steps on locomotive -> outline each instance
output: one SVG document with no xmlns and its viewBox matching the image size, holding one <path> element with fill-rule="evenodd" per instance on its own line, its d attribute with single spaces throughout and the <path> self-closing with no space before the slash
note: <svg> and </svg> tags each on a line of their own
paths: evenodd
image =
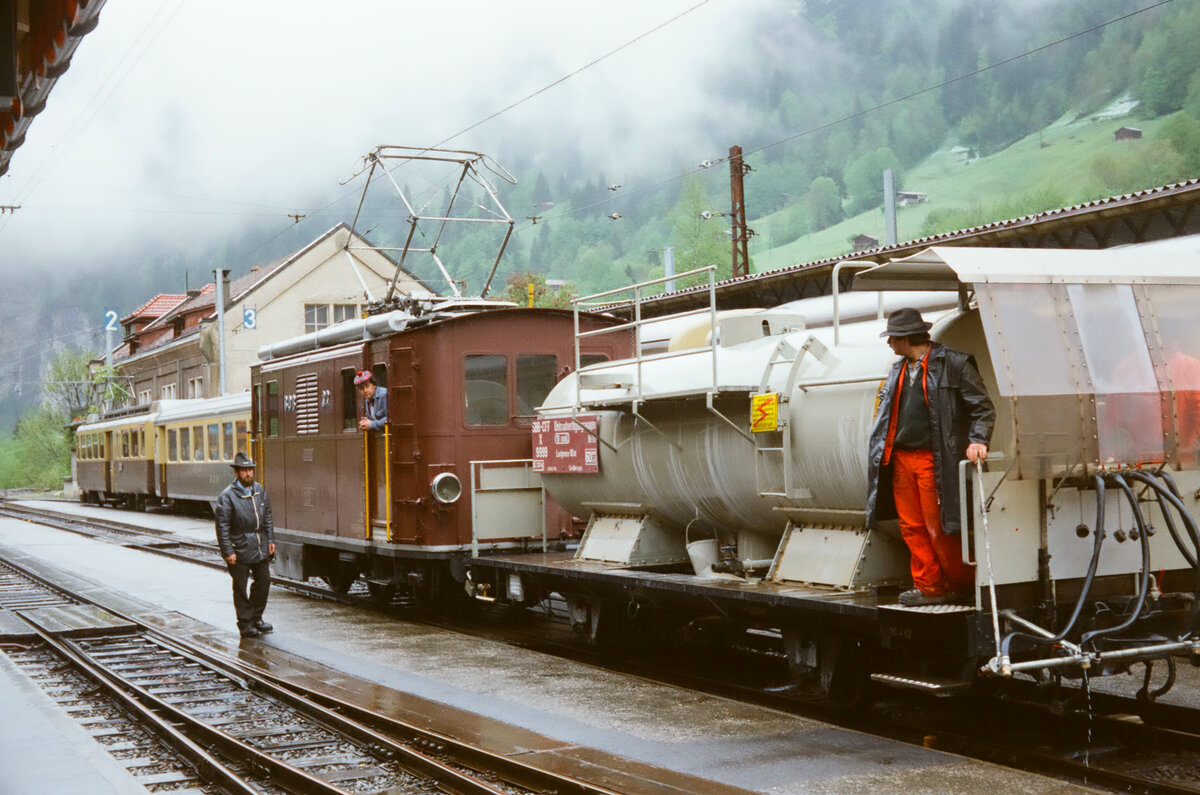
<svg viewBox="0 0 1200 795">
<path fill-rule="evenodd" d="M 883 685 L 900 689 L 915 690 L 939 696 L 952 696 L 967 692 L 970 688 L 970 683 L 959 679 L 937 677 L 921 674 L 871 673 L 870 677 L 872 681 Z"/>
</svg>

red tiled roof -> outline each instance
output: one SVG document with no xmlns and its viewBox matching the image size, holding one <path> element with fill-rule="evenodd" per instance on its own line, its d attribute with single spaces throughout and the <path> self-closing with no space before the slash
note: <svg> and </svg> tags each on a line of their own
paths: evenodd
<svg viewBox="0 0 1200 795">
<path fill-rule="evenodd" d="M 120 321 L 123 325 L 136 318 L 156 319 L 166 313 L 181 303 L 188 296 L 173 294 L 158 294 Z"/>
<path fill-rule="evenodd" d="M 17 89 L 15 98 L 6 96 L 0 104 L 0 177 L 6 173 L 14 150 L 22 144 L 32 120 L 44 109 L 49 93 L 59 78 L 67 69 L 82 38 L 96 27 L 105 0 L 72 0 L 68 2 L 9 3 L 16 8 L 16 43 Z"/>
</svg>

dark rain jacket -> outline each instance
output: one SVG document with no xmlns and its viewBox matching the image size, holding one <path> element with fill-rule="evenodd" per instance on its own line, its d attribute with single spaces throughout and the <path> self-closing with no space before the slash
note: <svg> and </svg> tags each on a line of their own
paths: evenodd
<svg viewBox="0 0 1200 795">
<path fill-rule="evenodd" d="M 926 391 L 930 413 L 933 459 L 943 532 L 956 535 L 961 531 L 958 483 L 958 464 L 964 457 L 968 443 L 989 444 L 995 421 L 995 412 L 972 355 L 932 342 L 926 365 Z M 873 528 L 879 519 L 896 517 L 891 485 L 891 466 L 882 464 L 897 388 L 905 360 L 901 358 L 895 363 L 880 392 L 877 414 L 869 442 L 867 517 L 867 528 Z"/>
<path fill-rule="evenodd" d="M 257 481 L 248 489 L 236 480 L 220 492 L 214 509 L 217 540 L 222 558 L 236 552 L 238 564 L 251 564 L 260 562 L 269 558 L 269 545 L 275 542 L 270 501 L 264 488 Z"/>
</svg>

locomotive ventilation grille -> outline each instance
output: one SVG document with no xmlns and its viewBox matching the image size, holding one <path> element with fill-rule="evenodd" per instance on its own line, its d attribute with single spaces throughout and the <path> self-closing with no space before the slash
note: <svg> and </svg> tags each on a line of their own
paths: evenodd
<svg viewBox="0 0 1200 795">
<path fill-rule="evenodd" d="M 318 409 L 319 405 L 317 374 L 307 374 L 298 377 L 296 384 L 296 411 L 297 433 L 302 435 L 318 434 Z"/>
</svg>

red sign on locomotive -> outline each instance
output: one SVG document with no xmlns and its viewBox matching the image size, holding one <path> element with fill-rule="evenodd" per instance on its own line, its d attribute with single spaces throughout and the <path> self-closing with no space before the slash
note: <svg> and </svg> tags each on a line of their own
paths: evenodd
<svg viewBox="0 0 1200 795">
<path fill-rule="evenodd" d="M 599 471 L 597 434 L 598 430 L 598 418 L 594 415 L 581 415 L 576 418 L 578 422 L 571 418 L 556 418 L 532 421 L 533 457 L 533 468 L 535 472 L 556 474 L 567 473 L 595 473 Z"/>
</svg>

